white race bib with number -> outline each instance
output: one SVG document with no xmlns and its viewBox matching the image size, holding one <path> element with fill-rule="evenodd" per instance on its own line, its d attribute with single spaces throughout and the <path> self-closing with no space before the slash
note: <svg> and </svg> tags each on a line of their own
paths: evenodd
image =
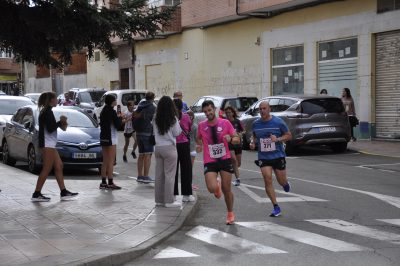
<svg viewBox="0 0 400 266">
<path fill-rule="evenodd" d="M 271 138 L 261 138 L 260 141 L 261 148 L 261 152 L 271 152 L 276 150 L 276 147 L 275 142 L 272 142 Z"/>
<path fill-rule="evenodd" d="M 224 143 L 219 143 L 221 144 L 208 145 L 210 156 L 211 158 L 216 159 L 224 157 L 226 154 L 226 149 L 224 145 Z"/>
</svg>

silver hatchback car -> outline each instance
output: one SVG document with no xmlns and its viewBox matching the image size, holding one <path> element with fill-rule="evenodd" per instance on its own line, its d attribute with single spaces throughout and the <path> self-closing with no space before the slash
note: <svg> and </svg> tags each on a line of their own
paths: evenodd
<svg viewBox="0 0 400 266">
<path fill-rule="evenodd" d="M 271 114 L 281 118 L 286 122 L 293 137 L 291 141 L 286 143 L 286 151 L 288 154 L 293 153 L 296 147 L 307 145 L 328 145 L 335 152 L 344 152 L 347 148 L 347 144 L 350 140 L 350 126 L 348 117 L 344 109 L 341 99 L 336 97 L 324 96 L 318 96 L 298 95 L 290 96 L 287 95 L 283 96 L 272 96 L 264 98 L 255 103 L 245 112 L 241 115 L 240 119 L 246 131 L 243 140 L 243 144 L 244 148 L 248 148 L 252 134 L 252 125 L 254 120 L 260 117 L 259 106 L 262 101 L 268 101 L 271 109 Z"/>
</svg>

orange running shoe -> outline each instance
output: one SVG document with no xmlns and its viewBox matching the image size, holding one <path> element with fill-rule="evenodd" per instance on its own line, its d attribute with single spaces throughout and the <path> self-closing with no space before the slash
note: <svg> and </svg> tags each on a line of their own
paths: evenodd
<svg viewBox="0 0 400 266">
<path fill-rule="evenodd" d="M 221 198 L 222 195 L 221 184 L 220 180 L 217 180 L 217 191 L 214 192 L 214 194 L 217 199 Z"/>
<path fill-rule="evenodd" d="M 226 223 L 227 225 L 231 225 L 234 224 L 235 218 L 234 212 L 228 212 L 227 217 Z"/>
</svg>

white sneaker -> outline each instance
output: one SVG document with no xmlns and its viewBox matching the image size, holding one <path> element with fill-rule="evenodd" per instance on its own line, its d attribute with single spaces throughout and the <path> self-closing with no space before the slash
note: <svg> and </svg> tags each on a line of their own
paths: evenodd
<svg viewBox="0 0 400 266">
<path fill-rule="evenodd" d="M 174 203 L 166 203 L 165 206 L 167 208 L 181 207 L 182 206 L 181 202 L 177 201 L 172 202 Z"/>
<path fill-rule="evenodd" d="M 192 195 L 187 195 L 189 196 L 183 196 L 183 197 L 182 201 L 185 202 L 193 202 L 197 199 Z"/>
</svg>

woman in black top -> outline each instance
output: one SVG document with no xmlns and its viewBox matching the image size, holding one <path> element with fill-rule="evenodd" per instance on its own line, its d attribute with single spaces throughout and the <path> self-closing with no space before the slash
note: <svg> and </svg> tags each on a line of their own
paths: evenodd
<svg viewBox="0 0 400 266">
<path fill-rule="evenodd" d="M 241 165 L 242 148 L 241 143 L 236 145 L 229 143 L 229 147 L 234 168 L 234 172 L 235 174 L 236 180 L 232 182 L 235 186 L 239 186 L 240 184 L 240 176 L 239 169 Z M 237 112 L 233 107 L 229 106 L 225 108 L 224 112 L 226 116 L 226 118 L 230 121 L 236 132 L 240 137 L 240 140 L 244 131 L 243 127 L 240 121 L 237 117 L 238 117 Z"/>
<path fill-rule="evenodd" d="M 41 148 L 43 165 L 41 172 L 38 178 L 36 188 L 31 200 L 37 202 L 50 201 L 50 198 L 41 194 L 41 190 L 51 170 L 54 168 L 55 176 L 61 191 L 60 195 L 62 200 L 67 200 L 78 195 L 78 193 L 73 193 L 67 190 L 66 189 L 64 184 L 63 169 L 63 164 L 56 148 L 57 138 L 57 129 L 59 127 L 65 131 L 67 127 L 67 117 L 63 116 L 60 117 L 60 121 L 56 122 L 56 120 L 52 108 L 57 106 L 57 98 L 54 92 L 43 92 L 38 99 L 39 117 L 39 148 Z"/>
<path fill-rule="evenodd" d="M 117 103 L 114 95 L 110 94 L 105 96 L 105 105 L 102 110 L 100 114 L 100 143 L 102 147 L 103 161 L 101 171 L 102 182 L 99 187 L 101 189 L 111 189 L 115 190 L 122 188 L 114 184 L 113 179 L 113 170 L 116 157 L 117 131 L 117 129 L 121 127 L 121 119 L 114 109 Z M 108 183 L 107 185 L 106 179 L 108 179 Z"/>
</svg>

